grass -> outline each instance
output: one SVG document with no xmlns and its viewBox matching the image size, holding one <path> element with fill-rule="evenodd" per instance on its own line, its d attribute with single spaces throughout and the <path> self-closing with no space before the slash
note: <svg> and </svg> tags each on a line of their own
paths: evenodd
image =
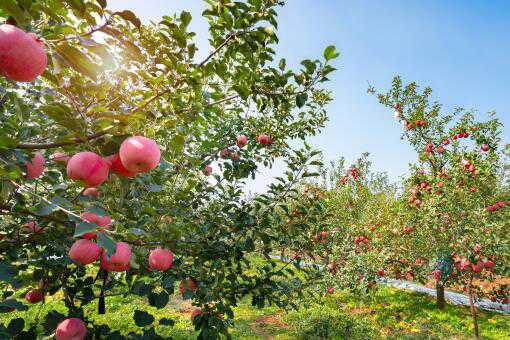
<svg viewBox="0 0 510 340">
<path fill-rule="evenodd" d="M 448 306 L 442 312 L 435 308 L 433 299 L 423 294 L 407 292 L 386 287 L 382 287 L 369 297 L 360 298 L 348 293 L 336 293 L 319 301 L 302 301 L 300 310 L 287 313 L 275 307 L 269 307 L 258 309 L 251 307 L 248 300 L 243 301 L 235 310 L 235 325 L 231 332 L 235 339 L 294 339 L 298 338 L 369 339 L 385 338 L 400 339 L 463 339 L 471 336 L 471 321 L 469 311 L 466 307 Z M 174 327 L 158 325 L 157 330 L 160 335 L 177 339 L 191 339 L 196 336 L 189 318 L 193 307 L 188 302 L 174 296 L 167 307 L 158 310 L 139 297 L 126 298 L 116 296 L 107 298 L 107 315 L 97 315 L 94 303 L 85 311 L 97 324 L 107 324 L 111 329 L 120 330 L 123 334 L 140 331 L 134 324 L 132 316 L 135 309 L 145 310 L 154 315 L 157 321 L 162 318 L 171 318 L 175 320 Z M 479 326 L 482 336 L 486 339 L 510 339 L 510 316 L 480 312 Z M 25 312 L 16 312 L 0 315 L 0 321 L 5 322 L 13 318 L 21 316 L 30 321 L 42 320 L 46 313 L 54 308 L 65 314 L 66 310 L 60 301 L 55 300 L 42 304 L 35 305 Z"/>
</svg>

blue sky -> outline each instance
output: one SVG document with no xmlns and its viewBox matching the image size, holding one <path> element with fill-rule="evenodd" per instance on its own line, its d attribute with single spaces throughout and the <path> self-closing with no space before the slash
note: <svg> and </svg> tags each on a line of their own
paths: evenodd
<svg viewBox="0 0 510 340">
<path fill-rule="evenodd" d="M 320 136 L 313 138 L 313 145 L 323 150 L 327 160 L 344 156 L 351 162 L 364 151 L 370 152 L 375 169 L 385 171 L 394 179 L 407 173 L 408 164 L 416 158 L 408 145 L 400 140 L 401 129 L 388 111 L 366 92 L 369 83 L 378 88 L 388 88 L 394 75 L 400 74 L 406 81 L 415 81 L 423 85 L 430 85 L 434 90 L 435 98 L 444 104 L 446 109 L 456 106 L 478 109 L 480 118 L 488 117 L 485 112 L 495 110 L 504 124 L 503 135 L 505 144 L 510 142 L 510 1 L 500 0 L 487 1 L 441 0 L 418 1 L 392 0 L 379 1 L 367 0 L 354 1 L 320 0 L 288 0 L 286 6 L 280 10 L 278 35 L 281 41 L 277 49 L 278 57 L 286 57 L 289 65 L 296 65 L 301 59 L 320 57 L 326 45 L 335 44 L 342 55 L 334 65 L 339 69 L 332 76 L 330 85 L 335 99 L 328 109 L 330 121 Z M 111 8 L 134 10 L 144 21 L 155 20 L 162 16 L 186 9 L 193 14 L 192 30 L 198 33 L 198 42 L 204 56 L 207 52 L 207 24 L 200 15 L 206 3 L 198 0 L 109 0 Z M 275 169 L 263 171 L 256 181 L 250 185 L 252 190 L 261 191 L 273 175 L 279 174 L 282 168 L 279 164 Z"/>
</svg>

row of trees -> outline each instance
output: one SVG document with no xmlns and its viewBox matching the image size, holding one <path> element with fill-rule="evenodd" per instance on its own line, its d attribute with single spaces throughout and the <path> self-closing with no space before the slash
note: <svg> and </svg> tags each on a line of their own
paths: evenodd
<svg viewBox="0 0 510 340">
<path fill-rule="evenodd" d="M 491 112 L 487 121 L 477 121 L 473 112 L 458 108 L 451 113 L 445 113 L 440 104 L 431 100 L 431 88 L 420 90 L 416 83 L 403 84 L 397 76 L 390 91 L 377 94 L 372 87 L 368 92 L 376 94 L 380 102 L 394 112 L 394 118 L 403 125 L 402 140 L 409 142 L 417 154 L 417 162 L 410 165 L 410 172 L 399 186 L 392 185 L 385 175 L 371 172 L 366 154 L 348 169 L 343 161 L 324 171 L 324 181 L 314 183 L 314 187 L 322 193 L 325 210 L 323 222 L 315 232 L 328 236 L 326 241 L 317 245 L 318 252 L 327 264 L 331 275 L 327 282 L 328 286 L 336 285 L 360 291 L 370 289 L 382 276 L 424 282 L 435 281 L 437 294 L 437 307 L 441 309 L 445 306 L 444 292 L 445 286 L 463 290 L 470 297 L 475 336 L 478 336 L 475 302 L 478 298 L 487 297 L 496 302 L 507 304 L 510 287 L 500 284 L 501 278 L 510 275 L 510 238 L 507 231 L 510 208 L 510 193 L 500 136 L 502 126 Z"/>
</svg>

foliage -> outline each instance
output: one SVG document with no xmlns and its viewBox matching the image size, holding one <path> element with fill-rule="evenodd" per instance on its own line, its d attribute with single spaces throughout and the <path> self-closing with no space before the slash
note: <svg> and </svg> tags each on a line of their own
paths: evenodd
<svg viewBox="0 0 510 340">
<path fill-rule="evenodd" d="M 294 278 L 296 267 L 278 268 L 269 257 L 256 267 L 246 258 L 261 248 L 267 254 L 284 243 L 296 248 L 305 242 L 302 231 L 308 222 L 295 223 L 293 231 L 283 235 L 278 230 L 279 222 L 297 219 L 286 209 L 290 204 L 301 210 L 314 206 L 313 199 L 303 201 L 295 188 L 302 178 L 315 176 L 317 152 L 305 144 L 303 148 L 293 147 L 319 131 L 327 119 L 324 107 L 332 99 L 323 84 L 334 69 L 329 62 L 339 55 L 332 46 L 326 48 L 323 60 L 304 60 L 296 72 L 287 67 L 285 60 L 274 60 L 277 37 L 277 8 L 282 4 L 275 0 L 252 0 L 241 2 L 207 1 L 210 7 L 202 14 L 208 21 L 212 52 L 198 61 L 195 33 L 189 31 L 190 12 L 163 17 L 159 23 L 145 25 L 130 11 L 115 12 L 109 11 L 105 0 L 71 1 L 56 0 L 20 1 L 9 0 L 0 4 L 0 18 L 34 33 L 44 40 L 50 63 L 43 76 L 32 83 L 14 83 L 1 78 L 0 138 L 1 214 L 0 268 L 5 310 L 25 309 L 17 294 L 39 286 L 48 296 L 62 297 L 66 308 L 47 313 L 43 331 L 37 318 L 15 326 L 11 333 L 21 338 L 35 332 L 53 333 L 58 322 L 67 316 L 85 319 L 90 332 L 103 335 L 119 333 L 113 328 L 98 325 L 89 316 L 89 306 L 97 300 L 99 312 L 108 311 L 108 296 L 119 294 L 146 298 L 150 305 L 160 309 L 166 306 L 177 282 L 192 278 L 197 284 L 197 290 L 185 294 L 202 312 L 194 321 L 201 338 L 212 338 L 228 333 L 238 301 L 249 295 L 254 306 L 274 304 L 284 308 L 292 307 L 295 296 L 301 295 L 304 278 Z M 99 199 L 84 195 L 82 184 L 67 179 L 65 166 L 55 160 L 46 162 L 44 174 L 35 180 L 27 179 L 25 164 L 37 150 L 47 159 L 55 158 L 55 151 L 72 155 L 82 151 L 92 151 L 102 156 L 115 154 L 123 140 L 132 135 L 142 135 L 157 141 L 162 153 L 161 161 L 156 169 L 132 178 L 111 174 L 108 181 L 101 186 Z M 69 260 L 68 251 L 75 237 L 88 232 L 97 233 L 97 244 L 113 255 L 118 241 L 130 243 L 134 253 L 128 271 L 119 273 L 85 269 Z M 271 166 L 278 157 L 287 161 L 287 175 L 271 186 L 267 194 L 246 201 L 243 191 L 248 178 L 255 177 L 259 166 Z M 169 248 L 175 255 L 173 267 L 165 272 L 150 270 L 147 260 L 148 252 L 157 247 Z M 137 334 L 157 338 L 151 313 L 134 310 L 132 323 L 139 326 Z M 93 212 L 100 216 L 109 215 L 114 221 L 110 230 L 96 231 L 97 224 L 83 222 L 79 215 L 84 212 Z M 36 220 L 43 231 L 34 233 L 20 231 L 21 225 Z M 246 135 L 250 141 L 244 149 L 235 145 L 237 135 Z M 255 137 L 266 133 L 271 139 L 271 145 L 258 144 Z M 208 178 L 200 172 L 206 165 L 214 165 L 214 175 Z M 221 160 L 219 152 L 225 149 L 234 155 Z M 309 209 L 312 223 L 315 209 Z"/>
</svg>

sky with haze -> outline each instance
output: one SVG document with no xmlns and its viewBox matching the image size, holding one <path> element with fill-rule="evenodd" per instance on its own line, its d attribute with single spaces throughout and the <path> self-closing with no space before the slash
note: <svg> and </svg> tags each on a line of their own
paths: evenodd
<svg viewBox="0 0 510 340">
<path fill-rule="evenodd" d="M 451 0 L 447 1 L 437 0 L 422 1 L 414 0 L 362 0 L 358 1 L 336 0 L 286 0 L 287 5 L 279 10 L 277 58 L 286 57 L 288 66 L 296 66 L 303 59 L 321 57 L 323 49 L 330 44 L 336 45 L 342 56 L 333 65 L 339 69 L 330 77 L 332 81 L 327 85 L 333 90 L 334 100 L 328 108 L 330 120 L 320 135 L 312 139 L 312 145 L 324 151 L 326 161 L 344 156 L 350 162 L 366 151 L 370 152 L 375 170 L 388 172 L 393 181 L 406 174 L 409 162 L 414 161 L 416 156 L 409 146 L 400 140 L 401 127 L 393 118 L 393 114 L 377 102 L 376 98 L 366 92 L 369 83 L 379 89 L 389 89 L 393 75 L 401 75 L 405 81 L 415 81 L 419 84 L 431 86 L 434 91 L 434 98 L 444 104 L 445 111 L 457 106 L 478 110 L 479 119 L 487 118 L 487 112 L 494 110 L 505 126 L 503 130 L 504 144 L 510 142 L 510 1 L 504 0 Z M 163 15 L 170 15 L 183 9 L 191 12 L 193 19 L 190 29 L 197 33 L 197 42 L 202 56 L 209 52 L 207 22 L 200 16 L 206 5 L 202 0 L 108 0 L 109 6 L 115 9 L 132 9 L 144 22 L 157 21 Z M 250 183 L 250 190 L 260 192 L 271 181 L 271 177 L 282 172 L 281 163 L 271 170 L 263 170 L 254 183 Z"/>
</svg>

